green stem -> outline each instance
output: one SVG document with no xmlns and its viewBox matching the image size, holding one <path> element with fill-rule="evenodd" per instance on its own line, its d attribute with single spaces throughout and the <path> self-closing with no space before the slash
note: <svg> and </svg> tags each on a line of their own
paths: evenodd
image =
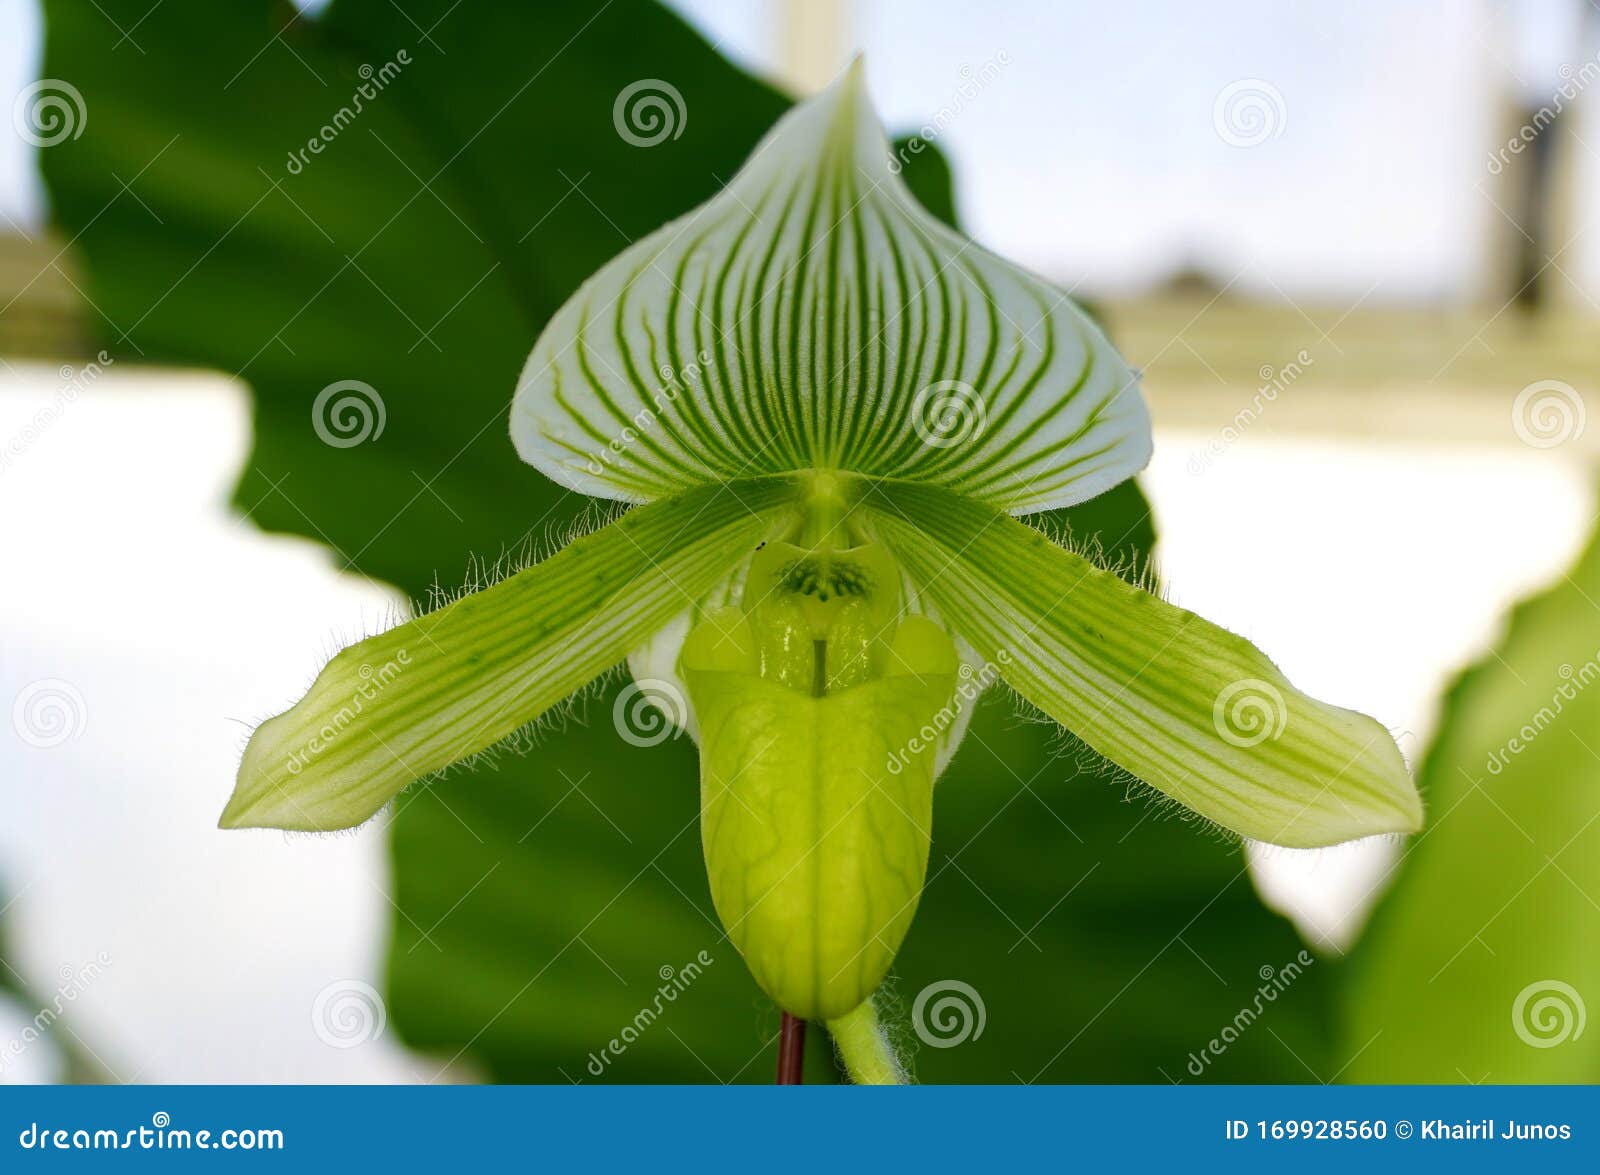
<svg viewBox="0 0 1600 1175">
<path fill-rule="evenodd" d="M 909 1079 L 880 1025 L 873 1001 L 869 998 L 854 1010 L 827 1023 L 847 1073 L 856 1085 L 894 1085 L 909 1084 Z"/>
</svg>

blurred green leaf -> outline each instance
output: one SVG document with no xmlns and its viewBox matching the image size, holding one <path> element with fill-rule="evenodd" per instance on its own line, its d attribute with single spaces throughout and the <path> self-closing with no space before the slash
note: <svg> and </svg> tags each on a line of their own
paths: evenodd
<svg viewBox="0 0 1600 1175">
<path fill-rule="evenodd" d="M 586 507 L 515 459 L 505 418 L 518 370 L 541 325 L 583 278 L 632 239 L 714 194 L 785 105 L 775 91 L 734 69 L 673 15 L 642 0 L 460 8 L 444 0 L 337 0 L 322 21 L 286 20 L 284 7 L 265 3 L 48 3 L 47 74 L 78 86 L 90 112 L 83 135 L 44 152 L 54 209 L 85 263 L 95 316 L 120 354 L 217 367 L 245 378 L 255 391 L 255 447 L 237 496 L 258 524 L 327 542 L 344 565 L 423 595 L 436 580 L 457 583 L 468 558 L 566 534 Z M 696 759 L 686 740 L 635 748 L 613 731 L 614 678 L 529 754 L 411 789 L 393 815 L 398 910 L 390 961 L 391 1015 L 408 1042 L 499 1080 L 769 1080 L 777 1019 L 722 936 L 709 902 L 698 840 Z M 969 984 L 984 1004 L 984 1031 L 958 1047 L 921 1047 L 916 1066 L 923 1080 L 1190 1081 L 1189 1059 L 1254 1003 L 1263 972 L 1295 959 L 1299 940 L 1255 899 L 1238 850 L 1126 797 L 1123 784 L 1080 770 L 1054 728 L 1017 717 L 1008 697 L 991 696 L 937 795 L 931 881 L 898 966 L 902 1034 L 919 991 L 947 979 Z M 1324 1073 L 1325 982 L 1315 966 L 1199 1075 L 1208 1080 L 1303 1080 Z M 1153 537 L 1143 497 L 1132 483 L 1055 520 L 1123 560 L 1148 552 Z M 669 81 L 684 98 L 682 134 L 648 150 L 628 145 L 611 124 L 616 95 L 640 78 Z M 323 443 L 313 419 L 317 394 L 339 380 L 360 380 L 382 397 L 384 429 L 348 448 Z M 944 161 L 924 151 L 907 177 L 938 215 L 953 216 Z M 364 77 L 405 51 L 410 60 L 353 119 L 339 115 Z M 292 175 L 287 160 L 326 124 L 337 132 Z M 820 1040 L 808 1055 L 811 1080 L 833 1076 Z M 107 18 L 138 39 L 132 53 Z"/>
<path fill-rule="evenodd" d="M 1429 808 L 1428 828 L 1410 845 L 1396 882 L 1353 955 L 1343 992 L 1345 1031 L 1340 1052 L 1356 1058 L 1344 1078 L 1360 1082 L 1582 1083 L 1600 1081 L 1600 1031 L 1582 1029 L 1590 1011 L 1600 1011 L 1600 605 L 1600 542 L 1594 542 L 1571 571 L 1548 591 L 1515 609 L 1500 646 L 1461 677 L 1448 693 L 1440 729 L 1418 779 Z"/>
<path fill-rule="evenodd" d="M 115 1079 L 72 1027 L 70 1002 L 62 1009 L 63 997 L 56 993 L 44 994 L 26 979 L 7 951 L 12 947 L 12 912 L 16 898 L 0 887 L 0 995 L 11 1003 L 13 1011 L 32 1023 L 30 1029 L 36 1038 L 24 1033 L 0 1040 L 0 1083 L 4 1083 L 7 1066 L 16 1059 L 8 1051 L 13 1044 L 25 1048 L 34 1045 L 51 1050 L 59 1060 L 62 1081 L 76 1084 L 101 1083 Z"/>
<path fill-rule="evenodd" d="M 8 916 L 14 898 L 8 897 L 5 890 L 0 889 L 0 992 L 15 997 L 21 996 L 24 991 L 21 977 L 9 960 L 8 950 L 10 933 Z"/>
</svg>

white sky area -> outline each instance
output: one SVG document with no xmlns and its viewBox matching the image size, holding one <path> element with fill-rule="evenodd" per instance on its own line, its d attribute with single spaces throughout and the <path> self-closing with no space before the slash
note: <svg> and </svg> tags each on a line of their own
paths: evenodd
<svg viewBox="0 0 1600 1175">
<path fill-rule="evenodd" d="M 1581 0 L 1351 0 L 1335 5 L 1321 0 L 1130 0 L 1109 6 L 1036 0 L 863 0 L 844 9 L 835 65 L 864 50 L 874 98 L 892 131 L 909 132 L 960 105 L 937 140 L 953 159 L 965 226 L 984 244 L 1091 294 L 1136 291 L 1185 264 L 1197 264 L 1254 295 L 1381 301 L 1447 298 L 1479 288 L 1488 231 L 1501 223 L 1486 194 L 1504 202 L 1485 174 L 1489 151 L 1511 128 L 1497 125 L 1510 94 L 1545 103 L 1562 81 L 1560 67 L 1594 59 L 1600 48 L 1600 14 L 1580 29 Z M 735 0 L 674 0 L 678 8 L 729 56 L 769 77 L 782 74 L 780 4 Z M 1561 262 L 1592 298 L 1600 296 L 1600 135 L 1590 129 L 1567 144 L 1576 158 L 1583 200 L 1565 237 L 1583 231 Z M 1282 97 L 1281 133 L 1252 148 L 1229 146 L 1213 127 L 1213 102 L 1225 86 L 1248 79 L 1267 81 Z M 41 27 L 35 0 L 0 0 L 0 99 L 14 95 L 36 75 Z M 14 135 L 0 135 L 0 216 L 26 226 L 41 223 L 43 204 L 29 151 Z M 975 72 L 1003 54 L 1009 62 L 971 98 L 960 98 L 964 67 Z M 1593 129 L 1600 100 L 1594 84 L 1572 104 Z"/>
<path fill-rule="evenodd" d="M 1498 128 L 1503 103 L 1515 93 L 1544 104 L 1561 82 L 1560 66 L 1595 58 L 1597 21 L 1580 30 L 1580 0 L 1345 0 L 1271 0 L 974 3 L 969 0 L 861 0 L 838 46 L 838 64 L 864 50 L 872 93 L 891 131 L 909 133 L 957 103 L 965 66 L 975 73 L 1003 52 L 1010 62 L 955 115 L 937 141 L 953 159 L 964 226 L 986 245 L 1090 293 L 1134 291 L 1191 262 L 1227 279 L 1246 269 L 1236 290 L 1268 296 L 1417 300 L 1449 297 L 1481 281 L 1486 231 L 1502 222 L 1484 193 L 1489 150 L 1512 127 Z M 760 73 L 779 75 L 772 9 L 742 0 L 680 0 L 675 4 L 728 54 Z M 1282 95 L 1282 133 L 1251 149 L 1229 146 L 1214 131 L 1213 103 L 1225 86 L 1246 79 L 1264 79 Z M 1600 283 L 1599 195 L 1581 213 L 1569 269 L 1593 298 Z M 1588 149 L 1574 142 L 1584 192 L 1600 193 L 1600 133 L 1585 133 Z M 1597 84 L 1574 104 L 1592 128 L 1600 101 Z"/>
<path fill-rule="evenodd" d="M 380 625 L 394 600 L 387 588 L 336 572 L 327 551 L 306 541 L 262 535 L 225 506 L 249 447 L 246 389 L 215 376 L 111 371 L 88 392 L 66 399 L 57 366 L 0 363 L 0 439 L 33 438 L 0 472 L 0 533 L 13 557 L 0 579 L 0 881 L 14 962 L 47 1000 L 64 974 L 105 955 L 111 962 L 70 999 L 66 1022 L 115 1079 L 151 1081 L 407 1080 L 435 1075 L 386 1034 L 353 1048 L 330 1047 L 318 1033 L 312 1010 L 329 984 L 380 983 L 390 886 L 381 828 L 327 840 L 215 831 L 248 725 L 296 697 L 336 640 Z M 1497 91 L 1550 92 L 1560 63 L 1579 60 L 1567 4 L 1489 5 L 1475 2 L 995 4 L 877 0 L 863 4 L 839 55 L 866 48 L 872 89 L 892 128 L 912 130 L 952 99 L 962 73 L 1005 51 L 1010 61 L 939 137 L 954 161 L 965 220 L 989 246 L 1096 291 L 1137 288 L 1192 260 L 1270 296 L 1435 298 L 1474 280 L 1486 205 L 1479 191 Z M 1390 444 L 1297 440 L 1250 430 L 1198 478 L 1185 465 L 1202 437 L 1157 429 L 1157 456 L 1143 482 L 1155 502 L 1163 565 L 1174 599 L 1255 640 L 1309 693 L 1377 715 L 1414 762 L 1432 730 L 1441 687 L 1495 638 L 1508 606 L 1573 560 L 1592 522 L 1588 472 L 1557 450 L 1455 448 L 1415 439 Z M 1273 852 L 1262 882 L 1314 932 L 1345 937 L 1371 894 L 1388 846 L 1365 844 L 1316 854 Z M 778 71 L 772 12 L 747 0 L 683 0 L 679 5 L 730 54 L 764 73 Z M 1225 85 L 1266 78 L 1284 97 L 1284 133 L 1253 149 L 1229 147 L 1212 128 L 1212 100 Z M 7 719 L 15 698 L 41 679 L 70 683 L 74 733 L 58 746 L 30 746 Z M 40 27 L 32 0 L 0 0 L 0 101 L 33 78 Z M 0 226 L 44 222 L 33 158 L 16 136 L 0 132 Z M 0 1082 L 57 1078 L 60 1059 L 43 1043 L 6 1055 L 37 1009 L 0 1003 Z M 1597 273 L 1596 232 L 1584 248 L 1584 273 Z M 1481 558 L 1481 534 L 1497 535 L 1496 558 Z"/>
</svg>

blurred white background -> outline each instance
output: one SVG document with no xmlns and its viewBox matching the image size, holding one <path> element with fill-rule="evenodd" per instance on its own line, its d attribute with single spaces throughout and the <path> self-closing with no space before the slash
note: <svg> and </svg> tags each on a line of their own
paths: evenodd
<svg viewBox="0 0 1600 1175">
<path fill-rule="evenodd" d="M 259 532 L 225 506 L 249 444 L 245 389 L 216 376 L 113 371 L 64 404 L 58 366 L 0 360 L 0 441 L 29 438 L 0 468 L 0 529 L 26 557 L 0 575 L 0 702 L 7 710 L 37 682 L 66 682 L 71 736 L 56 746 L 33 746 L 0 720 L 0 879 L 15 965 L 43 996 L 102 954 L 111 962 L 71 997 L 67 1021 L 111 1078 L 148 1081 L 403 1080 L 433 1075 L 385 1036 L 359 1049 L 330 1048 L 313 1031 L 310 1007 L 330 982 L 377 979 L 390 903 L 381 829 L 328 840 L 214 832 L 247 726 L 291 701 L 337 641 L 372 629 L 394 604 L 388 589 L 338 573 L 320 547 Z M 980 241 L 1095 296 L 1133 293 L 1193 265 L 1264 299 L 1426 304 L 1483 297 L 1497 223 L 1484 163 L 1498 136 L 1498 94 L 1548 94 L 1585 43 L 1574 3 L 1132 3 L 1108 6 L 887 1 L 793 4 L 684 0 L 676 6 L 740 62 L 804 89 L 865 47 L 872 89 L 893 129 L 913 130 L 956 101 L 964 67 L 1009 58 L 937 136 L 955 166 L 962 216 Z M 1182 417 L 1163 423 L 1160 371 L 1151 373 L 1158 453 L 1147 475 L 1171 597 L 1254 639 L 1308 692 L 1379 716 L 1415 762 L 1450 676 L 1490 645 L 1511 602 L 1561 573 L 1593 526 L 1592 469 L 1578 451 L 1526 447 L 1509 426 L 1478 435 L 1417 425 L 1377 439 L 1251 428 L 1199 478 L 1186 465 L 1211 434 Z M 1265 891 L 1294 911 L 1312 938 L 1337 946 L 1355 932 L 1393 845 L 1359 845 L 1315 854 L 1272 852 L 1259 872 Z M 1576 150 L 1572 231 L 1559 297 L 1582 304 L 1600 291 L 1600 157 Z M 1237 79 L 1266 79 L 1283 97 L 1284 133 L 1254 151 L 1229 146 L 1212 125 L 1215 96 Z M 47 219 L 30 148 L 0 132 L 0 230 L 37 232 Z M 40 25 L 32 0 L 0 0 L 0 98 L 7 102 L 35 76 Z M 0 1081 L 57 1077 L 60 1060 L 45 1043 L 5 1056 L 37 1011 L 0 1000 Z"/>
</svg>

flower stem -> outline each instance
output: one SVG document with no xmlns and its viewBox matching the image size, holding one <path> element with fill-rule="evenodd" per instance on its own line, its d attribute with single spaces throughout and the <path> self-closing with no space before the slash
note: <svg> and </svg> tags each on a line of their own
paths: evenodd
<svg viewBox="0 0 1600 1175">
<path fill-rule="evenodd" d="M 843 1017 L 828 1021 L 827 1025 L 849 1076 L 854 1083 L 865 1085 L 883 1085 L 906 1084 L 908 1077 L 880 1024 L 873 1001 L 869 999 Z"/>
<path fill-rule="evenodd" d="M 781 1019 L 776 1085 L 798 1085 L 803 1083 L 803 1068 L 806 1022 L 796 1018 L 784 1010 Z"/>
</svg>

